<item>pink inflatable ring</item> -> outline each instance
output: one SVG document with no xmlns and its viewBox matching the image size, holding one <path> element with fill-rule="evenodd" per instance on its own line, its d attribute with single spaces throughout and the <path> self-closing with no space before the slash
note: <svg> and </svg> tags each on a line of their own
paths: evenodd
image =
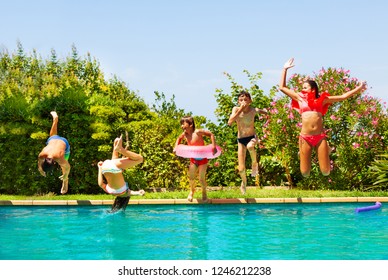
<svg viewBox="0 0 388 280">
<path fill-rule="evenodd" d="M 176 155 L 185 158 L 206 158 L 210 159 L 218 157 L 221 153 L 221 148 L 218 146 L 216 146 L 217 150 L 217 153 L 213 155 L 213 145 L 211 144 L 203 146 L 191 146 L 180 144 L 176 147 L 175 151 Z"/>
</svg>

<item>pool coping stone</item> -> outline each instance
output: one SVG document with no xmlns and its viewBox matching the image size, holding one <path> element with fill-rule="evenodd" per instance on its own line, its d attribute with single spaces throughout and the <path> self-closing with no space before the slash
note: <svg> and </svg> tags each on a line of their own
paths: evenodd
<svg viewBox="0 0 388 280">
<path fill-rule="evenodd" d="M 302 198 L 234 198 L 212 199 L 208 199 L 207 204 L 264 204 L 287 203 L 292 203 L 296 204 L 303 203 L 334 203 L 369 202 L 388 202 L 388 197 L 330 197 L 318 198 L 310 197 L 306 198 L 300 197 Z M 0 206 L 82 206 L 105 205 L 112 205 L 114 200 L 109 200 L 0 200 Z M 195 199 L 191 202 L 187 201 L 187 199 L 131 199 L 127 205 L 182 205 L 186 204 L 190 205 L 197 204 L 206 204 L 200 199 Z"/>
</svg>

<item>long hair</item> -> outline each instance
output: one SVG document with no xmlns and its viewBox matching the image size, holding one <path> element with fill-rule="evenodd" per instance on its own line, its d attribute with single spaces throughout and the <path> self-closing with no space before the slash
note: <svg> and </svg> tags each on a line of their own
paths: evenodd
<svg viewBox="0 0 388 280">
<path fill-rule="evenodd" d="M 318 85 L 314 80 L 307 80 L 306 83 L 308 83 L 310 85 L 311 89 L 315 91 L 315 98 L 319 98 L 320 97 Z"/>
<path fill-rule="evenodd" d="M 130 199 L 130 196 L 123 197 L 117 196 L 115 199 L 111 209 L 109 212 L 112 213 L 114 213 L 122 209 L 124 212 L 126 208 Z"/>
<path fill-rule="evenodd" d="M 193 117 L 189 116 L 184 116 L 186 117 L 182 117 L 180 121 L 180 124 L 182 124 L 186 122 L 187 123 L 190 125 L 192 125 L 193 129 L 194 132 L 195 130 L 195 123 Z"/>
</svg>

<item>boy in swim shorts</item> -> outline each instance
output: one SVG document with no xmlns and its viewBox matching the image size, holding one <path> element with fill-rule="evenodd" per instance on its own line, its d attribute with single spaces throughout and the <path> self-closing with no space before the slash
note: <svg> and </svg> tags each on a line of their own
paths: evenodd
<svg viewBox="0 0 388 280">
<path fill-rule="evenodd" d="M 249 93 L 245 91 L 241 91 L 238 96 L 238 102 L 239 106 L 233 108 L 232 112 L 228 121 L 228 125 L 231 126 L 236 121 L 238 132 L 238 136 L 237 140 L 238 144 L 238 169 L 240 176 L 242 180 L 241 187 L 241 191 L 244 195 L 246 191 L 247 182 L 246 171 L 246 152 L 248 151 L 250 155 L 252 162 L 252 170 L 251 174 L 254 178 L 258 173 L 258 167 L 257 156 L 256 152 L 255 147 L 258 143 L 254 125 L 254 121 L 256 114 L 261 113 L 267 113 L 266 109 L 253 108 L 251 105 L 252 101 L 251 97 Z"/>
<path fill-rule="evenodd" d="M 52 126 L 50 132 L 50 136 L 47 141 L 45 146 L 38 156 L 38 169 L 42 176 L 46 176 L 47 173 L 53 170 L 55 162 L 59 164 L 62 170 L 62 175 L 59 177 L 62 181 L 61 195 L 67 193 L 68 189 L 68 178 L 70 171 L 70 165 L 68 161 L 70 154 L 70 146 L 66 138 L 58 136 L 57 131 L 58 121 L 58 117 L 57 112 L 53 111 L 49 113 L 53 116 L 53 121 Z"/>
<path fill-rule="evenodd" d="M 217 153 L 215 137 L 210 131 L 201 129 L 195 129 L 195 123 L 193 117 L 188 116 L 181 118 L 180 122 L 183 133 L 176 139 L 175 148 L 180 144 L 184 138 L 189 146 L 204 146 L 205 144 L 203 137 L 210 137 L 213 147 L 213 154 Z M 207 168 L 208 160 L 207 158 L 191 158 L 188 172 L 189 176 L 190 192 L 187 198 L 192 203 L 196 188 L 195 175 L 198 170 L 199 181 L 202 188 L 202 199 L 204 203 L 208 203 L 206 188 L 207 188 L 206 177 L 206 172 Z"/>
</svg>

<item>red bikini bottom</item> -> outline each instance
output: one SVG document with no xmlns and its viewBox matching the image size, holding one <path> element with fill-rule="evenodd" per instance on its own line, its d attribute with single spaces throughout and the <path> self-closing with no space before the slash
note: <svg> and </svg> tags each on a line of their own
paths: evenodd
<svg viewBox="0 0 388 280">
<path fill-rule="evenodd" d="M 300 137 L 310 144 L 310 145 L 314 147 L 318 145 L 321 141 L 322 140 L 326 138 L 326 134 L 324 133 L 320 133 L 322 134 L 312 135 L 306 135 L 300 134 Z"/>
</svg>

